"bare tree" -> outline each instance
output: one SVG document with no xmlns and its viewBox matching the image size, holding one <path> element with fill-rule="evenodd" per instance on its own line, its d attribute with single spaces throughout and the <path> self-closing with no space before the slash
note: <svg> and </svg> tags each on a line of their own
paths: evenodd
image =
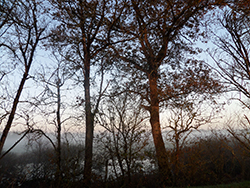
<svg viewBox="0 0 250 188">
<path fill-rule="evenodd" d="M 104 102 L 103 109 L 99 114 L 98 123 L 106 130 L 97 135 L 97 142 L 101 143 L 97 149 L 100 150 L 102 147 L 107 156 L 105 163 L 106 163 L 105 174 L 105 182 L 109 173 L 108 170 L 108 165 L 111 164 L 114 173 L 117 178 L 122 177 L 124 185 L 127 186 L 131 183 L 131 176 L 136 173 L 143 172 L 143 165 L 142 165 L 144 157 L 143 149 L 148 145 L 149 140 L 149 136 L 146 125 L 147 113 L 145 113 L 139 102 L 136 102 L 136 96 L 132 96 L 128 93 L 124 93 L 120 95 L 115 97 L 111 97 Z"/>
<path fill-rule="evenodd" d="M 238 101 L 242 104 L 244 109 L 250 110 L 249 102 L 250 96 L 249 83 L 250 85 L 250 59 L 249 55 L 250 51 L 250 21 L 249 2 L 239 1 L 223 12 L 223 13 L 219 18 L 219 28 L 220 26 L 223 32 L 224 30 L 223 35 L 215 34 L 214 33 L 215 39 L 214 43 L 217 47 L 213 54 L 211 50 L 209 54 L 217 66 L 217 71 L 220 75 L 224 81 L 229 87 L 228 91 L 235 91 L 239 93 L 243 97 L 235 98 L 230 98 Z M 250 124 L 250 120 L 248 114 L 244 114 L 243 119 L 238 123 L 239 127 L 237 128 L 242 128 L 243 131 L 236 131 L 229 123 L 228 128 L 229 133 L 237 139 L 247 149 L 249 149 L 249 142 L 248 133 L 244 130 L 248 127 L 245 125 Z"/>
<path fill-rule="evenodd" d="M 14 10 L 16 6 L 17 0 L 13 0 L 7 1 L 3 0 L 2 2 L 1 0 L 0 11 L 0 40 L 2 36 L 3 36 L 13 23 L 13 19 L 12 19 L 14 14 L 15 14 L 13 10 Z M 2 46 L 0 43 L 0 47 Z M 1 78 L 0 80 L 1 82 Z"/>
<path fill-rule="evenodd" d="M 44 115 L 44 120 L 47 120 L 48 125 L 54 125 L 56 128 L 55 133 L 56 131 L 56 142 L 52 141 L 52 139 L 49 139 L 55 151 L 56 155 L 56 163 L 57 167 L 55 177 L 56 182 L 58 187 L 61 187 L 62 174 L 61 165 L 61 155 L 62 151 L 61 146 L 62 138 L 62 128 L 63 124 L 71 118 L 69 114 L 68 117 L 64 118 L 62 116 L 66 108 L 65 105 L 66 105 L 64 101 L 62 101 L 63 87 L 69 78 L 65 67 L 62 61 L 58 59 L 58 58 L 54 53 L 54 57 L 57 63 L 55 68 L 54 68 L 52 73 L 48 73 L 49 67 L 45 70 L 42 67 L 38 73 L 37 71 L 37 82 L 41 84 L 44 88 L 38 97 L 35 97 L 33 103 L 40 109 L 40 113 Z M 48 139 L 50 137 L 44 134 Z M 42 108 L 45 107 L 45 110 Z M 40 71 L 44 70 L 44 72 Z"/>
<path fill-rule="evenodd" d="M 70 70 L 78 75 L 79 81 L 79 85 L 83 83 L 84 89 L 84 97 L 79 97 L 82 99 L 82 103 L 85 107 L 85 120 L 86 128 L 85 147 L 84 178 L 87 186 L 90 186 L 91 182 L 91 176 L 93 145 L 94 121 L 95 116 L 98 110 L 99 104 L 106 87 L 103 87 L 104 82 L 103 77 L 105 69 L 103 67 L 105 62 L 103 57 L 108 57 L 107 47 L 113 43 L 118 43 L 111 30 L 116 23 L 123 9 L 122 6 L 122 2 L 118 1 L 97 0 L 91 1 L 74 0 L 74 1 L 56 1 L 51 0 L 52 5 L 56 8 L 55 18 L 60 21 L 60 25 L 55 30 L 53 41 L 54 41 L 54 45 L 71 65 Z M 97 66 L 97 70 L 100 70 L 101 79 L 102 79 L 95 102 L 93 99 L 91 84 L 91 80 L 95 77 L 90 76 L 96 74 L 91 67 Z"/>
<path fill-rule="evenodd" d="M 12 20 L 13 12 L 14 7 L 15 9 L 16 4 L 16 0 L 12 1 L 5 2 L 7 1 L 1 1 L 0 10 L 0 49 L 2 50 L 3 43 L 4 41 L 4 37 L 3 37 L 6 32 L 11 26 L 13 23 L 13 18 Z M 3 58 L 4 60 L 4 55 L 0 53 L 0 60 L 1 58 L 0 65 L 1 66 L 0 73 L 0 87 L 3 92 L 6 89 L 3 82 L 4 77 L 9 73 L 13 71 L 13 65 L 10 69 L 9 65 L 6 69 Z M 1 102 L 0 109 L 1 109 L 0 114 L 0 126 L 2 122 L 2 121 L 7 117 L 9 113 L 7 109 L 6 108 L 6 102 L 4 102 L 2 101 L 6 99 L 6 95 L 3 94 L 5 93 L 0 93 L 0 98 Z"/>
<path fill-rule="evenodd" d="M 215 45 L 219 48 L 217 50 L 221 53 L 210 53 L 210 55 L 218 66 L 217 70 L 226 83 L 230 85 L 233 91 L 241 92 L 245 97 L 250 98 L 249 90 L 247 86 L 249 82 L 250 77 L 250 73 L 249 71 L 250 67 L 249 50 L 249 42 L 248 37 L 249 39 L 250 21 L 249 16 L 244 14 L 239 13 L 232 10 L 228 10 L 230 11 L 225 11 L 223 17 L 219 21 L 221 25 L 225 32 L 225 35 L 223 36 L 216 35 Z M 249 106 L 242 101 L 240 102 L 248 108 Z"/>
<path fill-rule="evenodd" d="M 47 26 L 47 22 L 45 20 L 45 16 L 43 9 L 43 5 L 44 1 L 38 1 L 34 0 L 30 1 L 26 0 L 20 0 L 18 4 L 13 11 L 15 10 L 16 16 L 12 17 L 13 23 L 11 27 L 8 31 L 8 35 L 5 35 L 4 42 L 0 44 L 6 49 L 13 58 L 12 60 L 18 62 L 23 68 L 22 70 L 23 74 L 14 98 L 10 112 L 8 116 L 8 119 L 3 131 L 0 142 L 0 152 L 2 152 L 3 147 L 9 131 L 11 127 L 17 108 L 25 83 L 29 77 L 29 73 L 32 64 L 34 60 L 35 52 L 41 40 L 43 40 L 45 36 L 45 31 Z"/>
<path fill-rule="evenodd" d="M 169 106 L 169 111 L 170 117 L 166 120 L 168 120 L 166 127 L 167 129 L 167 133 L 166 137 L 168 142 L 173 143 L 174 148 L 173 149 L 171 162 L 173 175 L 173 183 L 177 186 L 181 186 L 179 181 L 183 174 L 180 174 L 182 166 L 181 167 L 180 155 L 182 155 L 182 149 L 189 143 L 188 139 L 193 130 L 198 130 L 203 124 L 211 123 L 214 118 L 218 118 L 218 113 L 222 105 L 218 103 L 214 100 L 206 95 L 202 95 L 195 93 L 193 94 L 181 99 L 173 101 Z"/>
</svg>

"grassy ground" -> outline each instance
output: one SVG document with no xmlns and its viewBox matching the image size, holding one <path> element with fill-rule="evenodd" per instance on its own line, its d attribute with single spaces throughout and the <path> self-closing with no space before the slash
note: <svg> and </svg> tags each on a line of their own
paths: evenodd
<svg viewBox="0 0 250 188">
<path fill-rule="evenodd" d="M 189 188 L 250 188 L 250 181 L 245 181 L 243 182 L 228 184 L 223 185 L 225 184 L 220 185 L 208 186 L 198 186 L 186 187 Z"/>
</svg>

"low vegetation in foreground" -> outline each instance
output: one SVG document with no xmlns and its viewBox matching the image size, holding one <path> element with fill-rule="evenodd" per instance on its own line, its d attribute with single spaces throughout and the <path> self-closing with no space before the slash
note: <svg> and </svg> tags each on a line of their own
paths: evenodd
<svg viewBox="0 0 250 188">
<path fill-rule="evenodd" d="M 242 182 L 237 182 L 229 184 L 224 184 L 209 186 L 193 186 L 189 188 L 248 188 L 250 187 L 250 181 L 244 181 Z M 186 187 L 188 188 L 190 187 Z"/>
<path fill-rule="evenodd" d="M 192 142 L 187 146 L 183 147 L 178 153 L 178 161 L 176 161 L 176 153 L 175 149 L 168 149 L 171 157 L 171 163 L 172 179 L 168 186 L 177 187 L 193 187 L 198 188 L 203 187 L 207 188 L 224 187 L 250 187 L 250 152 L 248 151 L 232 137 L 221 135 L 213 135 L 203 138 L 193 138 Z M 24 188 L 33 187 L 39 188 L 46 187 L 57 187 L 56 170 L 56 162 L 53 154 L 53 150 L 45 144 L 40 143 L 30 151 L 19 155 L 10 153 L 1 160 L 0 173 L 1 182 L 0 187 L 20 187 Z M 116 154 L 109 156 L 108 165 L 103 157 L 108 154 L 103 152 L 100 148 L 96 148 L 94 170 L 94 175 L 92 181 L 92 187 L 104 187 L 108 188 L 129 187 L 143 187 L 147 188 L 154 187 L 162 187 L 162 182 L 160 182 L 155 165 L 155 153 L 148 147 L 145 148 L 130 159 L 130 163 L 134 162 L 134 166 L 129 169 L 126 168 L 125 159 L 123 163 L 124 170 L 120 168 L 118 159 Z M 64 144 L 62 152 L 61 180 L 60 187 L 65 188 L 76 187 L 82 187 L 84 184 L 82 176 L 84 147 L 80 145 L 70 145 Z"/>
</svg>

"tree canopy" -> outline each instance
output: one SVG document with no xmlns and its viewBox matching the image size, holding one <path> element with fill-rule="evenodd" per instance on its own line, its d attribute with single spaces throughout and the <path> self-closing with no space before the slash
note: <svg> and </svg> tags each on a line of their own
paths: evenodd
<svg viewBox="0 0 250 188">
<path fill-rule="evenodd" d="M 216 97 L 225 91 L 226 86 L 223 80 L 230 84 L 234 90 L 239 91 L 249 98 L 248 84 L 249 80 L 249 3 L 241 1 L 205 0 L 159 0 L 155 1 L 143 0 L 49 0 L 45 1 L 35 0 L 16 0 L 6 1 L 2 0 L 0 6 L 0 66 L 0 87 L 5 89 L 0 92 L 0 121 L 3 131 L 0 143 L 0 154 L 14 121 L 18 122 L 18 106 L 23 106 L 28 130 L 22 132 L 26 134 L 33 132 L 45 133 L 42 129 L 37 129 L 38 122 L 30 124 L 30 113 L 24 109 L 32 107 L 34 114 L 44 107 L 45 126 L 56 125 L 56 141 L 42 133 L 52 144 L 56 153 L 57 168 L 56 179 L 63 181 L 62 164 L 62 141 L 63 119 L 70 119 L 69 122 L 78 122 L 84 129 L 84 169 L 82 175 L 84 186 L 91 187 L 94 177 L 93 166 L 95 134 L 95 129 L 105 129 L 105 134 L 100 134 L 99 141 L 113 163 L 113 169 L 117 171 L 114 160 L 118 160 L 123 178 L 128 174 L 130 181 L 132 172 L 139 169 L 135 160 L 143 156 L 140 150 L 146 146 L 147 140 L 139 139 L 140 135 L 144 135 L 144 130 L 141 125 L 148 120 L 153 141 L 160 180 L 160 184 L 171 185 L 177 185 L 180 178 L 180 168 L 179 157 L 182 148 L 180 144 L 183 134 L 188 134 L 194 129 L 198 129 L 201 125 L 211 121 L 220 105 Z M 220 55 L 210 54 L 217 65 L 217 69 L 204 59 L 197 57 L 205 51 L 195 42 L 200 42 L 206 32 L 214 39 Z M 160 115 L 166 110 L 168 115 L 172 114 L 167 125 L 174 133 L 172 140 L 176 147 L 175 158 L 171 156 L 162 132 L 163 125 Z M 208 14 L 216 10 L 225 14 L 218 19 L 225 35 L 215 34 L 206 30 L 211 20 L 215 19 L 216 14 Z M 21 95 L 26 88 L 25 81 L 34 79 L 37 84 L 37 90 L 42 90 L 40 94 L 35 94 L 24 102 L 21 99 Z M 67 105 L 67 96 L 72 103 L 70 109 L 77 109 L 78 117 L 70 115 L 66 118 L 62 118 Z M 19 72 L 18 77 L 12 79 L 21 79 L 17 87 L 8 84 L 8 76 L 14 70 Z M 51 75 L 44 75 L 48 71 L 37 68 L 50 69 L 44 65 L 56 63 L 56 68 Z M 41 66 L 37 66 L 39 61 L 39 53 L 50 54 L 49 58 L 41 60 Z M 204 19 L 207 15 L 211 19 L 209 23 Z M 52 121 L 48 121 L 50 116 L 56 117 Z M 3 105 L 8 99 L 10 106 Z M 66 93 L 69 87 L 73 94 Z M 65 86 L 64 79 L 70 80 Z M 131 152 L 135 148 L 139 149 L 135 153 Z M 106 160 L 106 172 L 109 160 Z M 124 160 L 127 165 L 126 169 L 123 165 Z M 13 94 L 8 94 L 11 87 Z M 32 67 L 37 71 L 31 72 Z M 122 153 L 119 148 L 124 148 Z M 115 177 L 120 177 L 118 172 Z"/>
</svg>

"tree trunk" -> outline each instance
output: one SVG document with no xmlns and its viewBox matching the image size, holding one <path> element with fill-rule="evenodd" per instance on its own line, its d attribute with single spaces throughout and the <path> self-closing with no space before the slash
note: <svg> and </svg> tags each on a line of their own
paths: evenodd
<svg viewBox="0 0 250 188">
<path fill-rule="evenodd" d="M 86 188 L 91 186 L 91 172 L 92 166 L 93 138 L 94 124 L 94 120 L 93 115 L 91 111 L 90 90 L 90 61 L 88 57 L 86 57 L 85 60 L 84 69 L 85 79 L 84 83 L 85 95 L 85 104 L 86 122 L 86 126 L 85 145 L 85 152 L 84 171 L 84 180 Z"/>
<path fill-rule="evenodd" d="M 160 124 L 159 115 L 159 98 L 157 84 L 157 79 L 158 79 L 157 75 L 157 71 L 153 72 L 151 72 L 148 77 L 149 78 L 150 96 L 151 101 L 150 112 L 150 120 L 152 131 L 153 138 L 156 151 L 156 155 L 158 163 L 159 170 L 160 176 L 162 183 L 167 182 L 171 182 L 171 176 L 169 164 L 168 160 L 168 155 L 163 141 Z"/>
<path fill-rule="evenodd" d="M 57 187 L 61 187 L 61 156 L 61 118 L 60 114 L 61 104 L 60 85 L 59 77 L 58 76 L 57 87 L 57 113 L 56 111 L 57 119 L 57 146 L 56 151 L 57 159 L 57 170 L 56 175 Z"/>
<path fill-rule="evenodd" d="M 174 173 L 173 181 L 173 185 L 176 186 L 178 186 L 179 174 L 179 164 L 180 148 L 180 136 L 177 131 L 176 133 L 175 131 L 175 139 L 176 147 L 174 155 L 174 159 L 172 164 L 174 165 L 173 173 Z"/>
<path fill-rule="evenodd" d="M 19 101 L 24 85 L 28 75 L 29 66 L 27 70 L 23 75 L 23 77 L 20 83 L 17 93 L 13 102 L 13 104 L 12 109 L 10 114 L 6 125 L 3 131 L 0 142 L 0 155 L 2 152 L 2 150 L 6 139 L 12 124 L 12 122 L 13 122 L 18 103 L 19 103 Z"/>
</svg>

